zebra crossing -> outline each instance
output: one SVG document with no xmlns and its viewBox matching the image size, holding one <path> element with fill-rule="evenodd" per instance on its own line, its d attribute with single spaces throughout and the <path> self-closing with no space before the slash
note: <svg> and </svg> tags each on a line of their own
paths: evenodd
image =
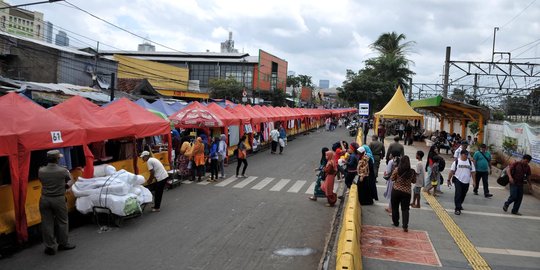
<svg viewBox="0 0 540 270">
<path fill-rule="evenodd" d="M 247 189 L 257 191 L 262 191 L 281 192 L 303 194 L 313 194 L 314 188 L 316 184 L 315 180 L 310 181 L 304 180 L 278 179 L 267 177 L 250 176 L 245 178 L 241 177 L 238 178 L 234 176 L 221 181 L 215 182 L 202 181 L 200 182 L 195 182 L 188 180 L 181 181 L 184 184 L 191 185 L 211 186 L 219 188 Z M 337 180 L 334 184 L 334 190 L 337 190 L 339 183 Z"/>
</svg>

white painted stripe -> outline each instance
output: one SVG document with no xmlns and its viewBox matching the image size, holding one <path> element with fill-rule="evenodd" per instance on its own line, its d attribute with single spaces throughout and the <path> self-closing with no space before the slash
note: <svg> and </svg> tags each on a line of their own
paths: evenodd
<svg viewBox="0 0 540 270">
<path fill-rule="evenodd" d="M 486 248 L 484 247 L 477 247 L 477 250 L 482 253 L 486 253 L 504 255 L 522 256 L 527 257 L 533 257 L 540 258 L 540 252 L 534 251 L 517 250 L 507 249 Z"/>
<path fill-rule="evenodd" d="M 189 180 L 188 180 L 184 180 L 180 183 L 185 184 L 191 184 L 194 182 Z"/>
<path fill-rule="evenodd" d="M 211 183 L 209 182 L 204 180 L 200 182 L 197 182 L 198 185 L 207 185 Z"/>
<path fill-rule="evenodd" d="M 294 183 L 294 185 L 286 192 L 293 193 L 298 193 L 300 190 L 304 185 L 307 181 L 301 180 L 299 180 Z"/>
<path fill-rule="evenodd" d="M 273 178 L 268 178 L 268 177 L 264 179 L 260 182 L 251 188 L 252 189 L 256 190 L 260 190 L 264 188 L 267 185 L 275 179 Z"/>
<path fill-rule="evenodd" d="M 310 185 L 305 193 L 306 194 L 312 194 L 314 193 L 314 189 L 316 184 L 316 182 L 312 182 L 312 184 Z"/>
<path fill-rule="evenodd" d="M 224 180 L 214 186 L 223 187 L 224 187 L 230 184 L 236 180 L 237 180 L 236 176 L 233 176 L 229 178 L 225 180 Z"/>
<path fill-rule="evenodd" d="M 232 187 L 235 188 L 243 188 L 247 185 L 253 181 L 258 177 L 255 176 L 251 176 L 247 178 L 234 186 Z"/>
<path fill-rule="evenodd" d="M 271 188 L 270 191 L 279 191 L 285 187 L 290 181 L 290 179 L 281 179 L 278 183 Z"/>
<path fill-rule="evenodd" d="M 514 215 L 507 213 L 492 213 L 484 212 L 470 211 L 466 210 L 461 212 L 464 214 L 470 214 L 484 216 L 500 217 L 518 219 L 539 220 L 540 222 L 540 217 L 538 216 L 524 216 L 526 215 L 520 216 Z M 383 203 L 377 202 L 379 203 L 375 203 L 375 205 L 387 207 L 389 203 Z M 432 211 L 432 208 L 428 207 L 427 208 L 427 204 L 426 207 L 419 208 L 418 210 L 425 210 Z M 452 213 L 455 211 L 452 209 L 445 209 L 448 213 Z"/>
</svg>

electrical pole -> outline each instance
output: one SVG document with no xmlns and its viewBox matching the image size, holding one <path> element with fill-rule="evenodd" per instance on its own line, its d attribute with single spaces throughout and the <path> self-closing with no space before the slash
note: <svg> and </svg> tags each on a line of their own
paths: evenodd
<svg viewBox="0 0 540 270">
<path fill-rule="evenodd" d="M 110 101 L 113 101 L 115 97 L 114 93 L 115 89 L 115 77 L 116 77 L 115 73 L 111 73 L 110 76 L 111 76 L 110 89 Z"/>
<path fill-rule="evenodd" d="M 499 29 L 499 27 L 494 27 L 493 38 L 492 56 L 491 62 L 494 62 L 495 47 L 496 33 Z"/>
<path fill-rule="evenodd" d="M 412 83 L 412 78 L 409 78 L 409 82 L 408 97 L 408 101 L 411 102 L 412 100 L 412 88 L 413 90 L 412 86 L 413 88 Z"/>
<path fill-rule="evenodd" d="M 473 91 L 474 89 L 473 96 L 474 100 L 477 100 L 477 96 L 478 84 L 478 74 L 474 74 L 474 80 Z"/>
<path fill-rule="evenodd" d="M 444 75 L 443 92 L 443 97 L 446 98 L 447 98 L 448 93 L 448 89 L 449 85 L 448 86 L 449 74 L 450 58 L 451 52 L 451 48 L 452 47 L 448 46 L 446 48 L 446 54 L 444 71 Z"/>
</svg>

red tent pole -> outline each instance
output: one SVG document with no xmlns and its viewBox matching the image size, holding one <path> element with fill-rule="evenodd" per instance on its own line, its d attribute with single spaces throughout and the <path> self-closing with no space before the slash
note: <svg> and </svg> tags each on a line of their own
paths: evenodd
<svg viewBox="0 0 540 270">
<path fill-rule="evenodd" d="M 137 176 L 139 174 L 138 161 L 137 145 L 136 138 L 133 138 L 133 145 L 134 143 L 133 152 L 133 162 L 134 172 Z"/>
<path fill-rule="evenodd" d="M 19 167 L 18 190 L 18 199 L 15 203 L 15 207 L 17 207 L 15 213 L 16 226 L 17 238 L 19 243 L 25 242 L 28 240 L 27 221 L 25 208 L 26 204 L 27 189 L 29 172 L 31 152 L 26 150 L 19 149 L 18 160 Z"/>
<path fill-rule="evenodd" d="M 85 178 L 92 178 L 94 174 L 94 156 L 88 146 L 88 144 L 84 144 L 83 146 L 83 150 L 85 155 L 86 164 L 84 169 L 83 176 Z"/>
</svg>

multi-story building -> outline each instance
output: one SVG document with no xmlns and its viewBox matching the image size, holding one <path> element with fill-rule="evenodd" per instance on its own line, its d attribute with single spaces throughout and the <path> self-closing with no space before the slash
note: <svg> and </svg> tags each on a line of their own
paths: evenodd
<svg viewBox="0 0 540 270">
<path fill-rule="evenodd" d="M 319 80 L 319 87 L 322 89 L 328 89 L 330 86 L 330 81 L 328 80 Z"/>
<path fill-rule="evenodd" d="M 138 45 L 138 50 L 136 51 L 143 52 L 155 52 L 155 46 L 150 43 L 146 41 L 141 44 Z"/>
<path fill-rule="evenodd" d="M 64 31 L 60 31 L 56 34 L 55 39 L 55 44 L 59 46 L 69 46 L 69 39 L 67 35 Z"/>
<path fill-rule="evenodd" d="M 44 24 L 44 41 L 49 42 L 47 43 L 52 43 L 53 41 L 53 25 L 51 22 L 47 21 Z"/>
<path fill-rule="evenodd" d="M 0 9 L 0 32 L 5 32 L 19 36 L 22 36 L 42 40 L 44 39 L 44 27 L 43 14 L 39 12 L 34 12 L 19 8 L 4 8 L 11 6 L 2 0 L 0 0 L 0 7 L 5 9 Z"/>
</svg>

